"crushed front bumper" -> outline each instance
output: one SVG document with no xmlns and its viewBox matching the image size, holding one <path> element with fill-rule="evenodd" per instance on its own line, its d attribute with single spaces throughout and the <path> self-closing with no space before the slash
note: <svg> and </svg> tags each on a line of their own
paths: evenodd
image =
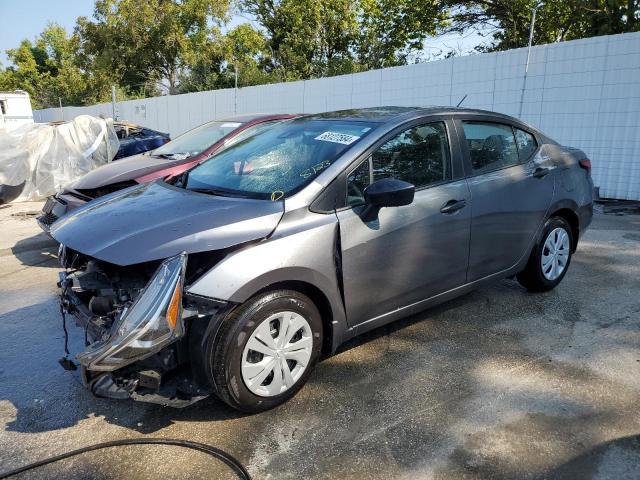
<svg viewBox="0 0 640 480">
<path fill-rule="evenodd" d="M 80 365 L 81 378 L 84 386 L 97 397 L 122 400 L 128 399 L 178 408 L 186 407 L 209 396 L 211 392 L 209 388 L 196 380 L 192 368 L 188 364 L 190 357 L 186 344 L 178 343 L 169 346 L 152 356 L 111 372 L 95 371 L 89 370 L 85 365 Z M 67 290 L 61 298 L 62 305 L 66 312 L 72 315 L 77 326 L 85 330 L 87 342 L 91 345 L 109 335 L 109 331 L 101 320 L 90 312 L 72 291 Z"/>
<path fill-rule="evenodd" d="M 155 335 L 157 331 L 150 328 L 159 317 L 162 322 L 167 321 L 168 311 L 177 290 L 182 290 L 186 255 L 169 258 L 160 266 L 152 279 L 135 301 L 114 321 L 95 315 L 71 287 L 70 277 L 62 272 L 60 277 L 62 311 L 73 315 L 77 323 L 85 332 L 86 350 L 76 355 L 81 365 L 81 374 L 84 385 L 96 396 L 117 399 L 130 399 L 176 407 L 185 407 L 210 395 L 209 384 L 191 365 L 202 363 L 193 359 L 199 345 L 191 345 L 187 329 L 200 329 L 224 306 L 224 302 L 215 301 L 200 297 L 192 298 L 187 295 L 180 299 L 180 314 L 179 323 L 174 325 L 172 337 Z M 179 261 L 183 272 L 177 278 L 173 273 L 161 274 L 162 267 Z M 126 348 L 133 348 L 134 356 L 125 355 Z M 160 343 L 149 342 L 148 338 L 161 339 Z M 121 363 L 112 363 L 119 359 L 126 359 Z"/>
</svg>

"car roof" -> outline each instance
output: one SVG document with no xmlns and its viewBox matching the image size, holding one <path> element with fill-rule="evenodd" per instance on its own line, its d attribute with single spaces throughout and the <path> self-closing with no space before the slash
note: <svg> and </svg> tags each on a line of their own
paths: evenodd
<svg viewBox="0 0 640 480">
<path fill-rule="evenodd" d="M 225 117 L 216 121 L 228 122 L 249 123 L 259 121 L 277 120 L 282 119 L 292 118 L 298 116 L 297 114 L 273 114 L 255 113 L 253 114 L 244 114 Z"/>
<path fill-rule="evenodd" d="M 379 123 L 388 123 L 413 117 L 428 115 L 483 115 L 487 115 L 506 120 L 521 122 L 516 118 L 503 114 L 486 110 L 445 106 L 411 107 L 387 106 L 377 107 L 343 110 L 307 115 L 306 118 L 331 120 L 331 119 L 340 120 L 367 121 Z"/>
</svg>

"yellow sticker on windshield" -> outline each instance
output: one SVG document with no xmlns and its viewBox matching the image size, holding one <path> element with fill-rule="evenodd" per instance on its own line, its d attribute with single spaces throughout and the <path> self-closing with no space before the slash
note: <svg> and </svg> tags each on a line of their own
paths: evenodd
<svg viewBox="0 0 640 480">
<path fill-rule="evenodd" d="M 280 190 L 275 190 L 277 191 L 273 191 L 271 195 L 271 201 L 277 201 L 283 198 L 284 196 L 284 192 Z"/>
</svg>

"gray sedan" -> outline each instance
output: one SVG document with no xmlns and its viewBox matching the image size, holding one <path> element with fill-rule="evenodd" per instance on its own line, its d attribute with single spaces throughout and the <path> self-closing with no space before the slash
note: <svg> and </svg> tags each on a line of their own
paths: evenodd
<svg viewBox="0 0 640 480">
<path fill-rule="evenodd" d="M 463 294 L 487 282 L 514 276 L 531 292 L 554 289 L 566 274 L 580 238 L 592 219 L 591 163 L 582 151 L 562 146 L 520 120 L 491 112 L 465 109 L 387 107 L 326 113 L 289 120 L 234 145 L 168 183 L 159 181 L 114 193 L 87 204 L 54 224 L 50 233 L 60 244 L 62 305 L 86 330 L 90 346 L 77 355 L 86 385 L 95 395 L 185 406 L 214 393 L 234 408 L 252 412 L 271 408 L 289 399 L 307 380 L 321 355 L 331 355 L 342 342 L 356 335 Z"/>
</svg>

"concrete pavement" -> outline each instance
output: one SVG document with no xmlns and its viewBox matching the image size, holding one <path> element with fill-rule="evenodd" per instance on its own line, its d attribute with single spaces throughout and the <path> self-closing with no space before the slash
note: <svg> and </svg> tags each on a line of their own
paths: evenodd
<svg viewBox="0 0 640 480">
<path fill-rule="evenodd" d="M 275 410 L 252 416 L 239 414 L 213 398 L 182 410 L 93 398 L 80 384 L 77 372 L 65 372 L 56 362 L 62 353 L 62 329 L 57 303 L 55 245 L 41 233 L 28 212 L 39 210 L 40 204 L 24 203 L 0 210 L 0 471 L 100 441 L 143 436 L 183 438 L 215 445 L 238 457 L 256 479 L 342 478 L 401 479 L 479 479 L 546 478 L 639 479 L 640 471 L 640 216 L 598 215 L 583 241 L 561 286 L 545 294 L 528 294 L 514 281 L 505 280 L 428 311 L 357 338 L 342 347 L 338 354 L 321 362 L 308 383 L 294 399 Z M 225 466 L 200 454 L 171 447 L 129 447 L 97 452 L 40 469 L 24 478 L 235 478 Z M 77 348 L 82 343 L 82 334 L 72 327 L 72 340 Z"/>
</svg>

